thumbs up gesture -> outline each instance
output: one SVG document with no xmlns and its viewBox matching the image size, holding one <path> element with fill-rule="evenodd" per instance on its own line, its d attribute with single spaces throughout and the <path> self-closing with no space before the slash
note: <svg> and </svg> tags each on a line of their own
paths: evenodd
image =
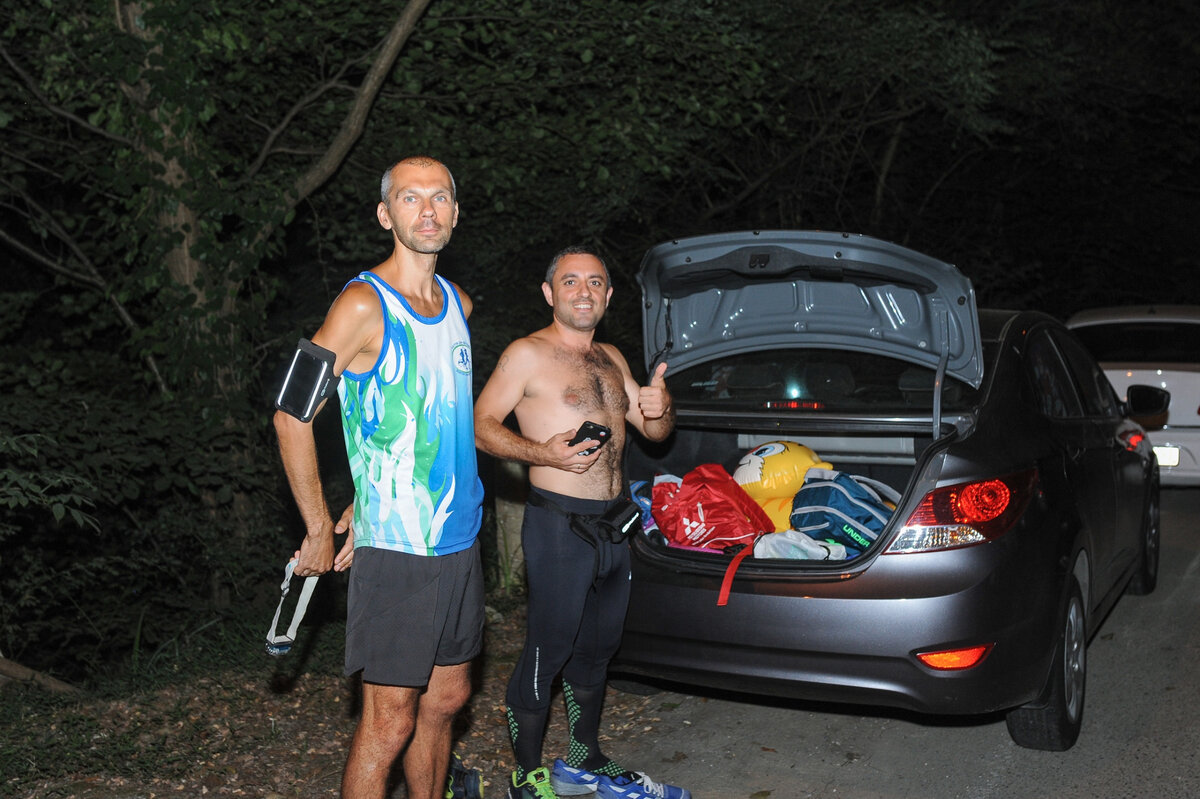
<svg viewBox="0 0 1200 799">
<path fill-rule="evenodd" d="M 662 418 L 670 408 L 671 397 L 666 387 L 664 378 L 668 365 L 664 362 L 658 365 L 650 380 L 649 385 L 640 387 L 638 397 L 638 405 L 643 417 L 648 420 Z"/>
</svg>

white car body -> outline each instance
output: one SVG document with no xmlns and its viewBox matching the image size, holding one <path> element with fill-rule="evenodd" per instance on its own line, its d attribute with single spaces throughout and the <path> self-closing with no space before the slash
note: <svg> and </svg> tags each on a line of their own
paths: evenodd
<svg viewBox="0 0 1200 799">
<path fill-rule="evenodd" d="M 1067 324 L 1081 339 L 1100 363 L 1118 395 L 1124 399 L 1129 385 L 1140 384 L 1161 387 L 1172 394 L 1166 417 L 1147 421 L 1146 428 L 1158 459 L 1162 485 L 1200 486 L 1200 306 L 1159 305 L 1098 308 L 1079 312 L 1068 319 Z"/>
</svg>

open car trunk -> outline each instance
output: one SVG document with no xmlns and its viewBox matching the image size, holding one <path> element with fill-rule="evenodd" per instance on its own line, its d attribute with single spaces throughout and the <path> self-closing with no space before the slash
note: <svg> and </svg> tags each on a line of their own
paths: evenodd
<svg viewBox="0 0 1200 799">
<path fill-rule="evenodd" d="M 906 516 L 938 469 L 929 465 L 941 442 L 962 434 L 972 425 L 984 364 L 973 287 L 955 267 L 905 248 L 865 236 L 809 231 L 766 231 L 719 234 L 667 242 L 648 251 L 638 277 L 643 289 L 645 360 L 649 372 L 662 360 L 668 363 L 667 381 L 677 410 L 676 432 L 665 443 L 632 442 L 625 471 L 630 480 L 653 483 L 661 474 L 682 478 L 701 464 L 718 464 L 731 476 L 746 455 L 767 442 L 790 441 L 807 447 L 824 468 L 880 482 L 894 490 L 892 521 L 875 542 L 887 539 L 897 517 Z M 706 545 L 699 550 L 652 534 L 641 541 L 661 554 L 706 570 L 729 560 L 741 547 Z M 791 568 L 844 569 L 871 559 L 878 546 L 851 549 L 835 563 L 815 560 Z M 764 534 L 783 530 L 778 511 L 792 496 L 773 497 L 776 524 Z"/>
<path fill-rule="evenodd" d="M 736 470 L 739 461 L 746 453 L 770 441 L 791 440 L 809 447 L 836 470 L 868 477 L 883 482 L 903 494 L 911 480 L 917 460 L 930 445 L 932 438 L 929 432 L 840 434 L 747 430 L 743 431 L 703 427 L 698 420 L 685 417 L 678 422 L 675 435 L 667 443 L 655 445 L 639 438 L 632 440 L 628 455 L 628 473 L 631 480 L 651 480 L 658 474 L 683 475 L 703 463 L 719 463 L 732 475 Z"/>
<path fill-rule="evenodd" d="M 799 423 L 766 431 L 752 424 L 742 428 L 726 426 L 728 419 L 716 421 L 687 411 L 681 412 L 673 437 L 656 444 L 634 436 L 627 452 L 626 472 L 631 481 L 652 484 L 658 475 L 684 476 L 702 464 L 718 464 L 732 476 L 737 472 L 739 460 L 768 442 L 792 441 L 806 446 L 834 470 L 885 484 L 899 495 L 889 521 L 870 547 L 830 560 L 794 555 L 772 557 L 755 554 L 738 568 L 752 571 L 756 568 L 823 571 L 854 569 L 872 559 L 889 540 L 896 524 L 902 524 L 940 472 L 937 454 L 946 444 L 968 430 L 973 420 L 968 413 L 943 419 L 941 440 L 935 444 L 928 419 L 910 418 L 908 430 L 894 420 L 882 430 L 860 422 L 858 429 L 843 421 L 841 432 L 833 432 L 819 425 L 814 430 Z M 647 547 L 657 556 L 675 559 L 679 568 L 690 566 L 706 571 L 725 568 L 743 546 L 687 547 L 668 540 L 650 530 L 639 535 L 638 545 Z M 771 529 L 761 531 L 765 536 L 775 532 Z"/>
</svg>

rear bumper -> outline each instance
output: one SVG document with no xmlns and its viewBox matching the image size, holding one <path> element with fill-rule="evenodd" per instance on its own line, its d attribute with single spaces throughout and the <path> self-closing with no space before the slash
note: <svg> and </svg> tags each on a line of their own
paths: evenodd
<svg viewBox="0 0 1200 799">
<path fill-rule="evenodd" d="M 1012 554 L 996 544 L 949 552 L 882 556 L 860 575 L 822 582 L 757 577 L 737 578 L 727 606 L 715 605 L 721 577 L 679 573 L 635 556 L 632 597 L 622 646 L 612 667 L 615 671 L 722 689 L 831 702 L 893 706 L 930 714 L 979 714 L 1014 707 L 1037 699 L 1048 672 L 1055 642 L 1061 580 L 1050 574 L 1036 575 L 1005 562 Z M 931 670 L 916 659 L 916 653 L 994 643 L 988 656 L 972 669 L 952 672 Z"/>
</svg>

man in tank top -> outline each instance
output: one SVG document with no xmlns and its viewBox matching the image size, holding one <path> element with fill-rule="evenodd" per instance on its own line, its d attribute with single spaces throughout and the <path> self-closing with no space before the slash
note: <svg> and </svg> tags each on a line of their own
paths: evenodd
<svg viewBox="0 0 1200 799">
<path fill-rule="evenodd" d="M 311 424 L 281 411 L 274 416 L 284 465 L 307 531 L 296 557 L 295 575 L 308 576 L 350 568 L 345 673 L 362 672 L 362 711 L 341 782 L 343 797 L 384 797 L 391 765 L 402 754 L 409 799 L 432 799 L 443 792 L 450 755 L 452 721 L 470 696 L 470 662 L 482 647 L 483 583 L 477 541 L 483 497 L 474 448 L 471 351 L 467 320 L 473 306 L 464 291 L 435 273 L 438 254 L 449 241 L 458 218 L 455 184 L 447 167 L 430 157 L 409 157 L 385 171 L 376 218 L 393 240 L 389 258 L 350 281 L 334 302 L 311 343 L 334 353 L 344 437 L 355 488 L 355 501 L 335 525 L 322 490 Z M 352 528 L 354 536 L 335 554 L 334 535 Z"/>
</svg>

